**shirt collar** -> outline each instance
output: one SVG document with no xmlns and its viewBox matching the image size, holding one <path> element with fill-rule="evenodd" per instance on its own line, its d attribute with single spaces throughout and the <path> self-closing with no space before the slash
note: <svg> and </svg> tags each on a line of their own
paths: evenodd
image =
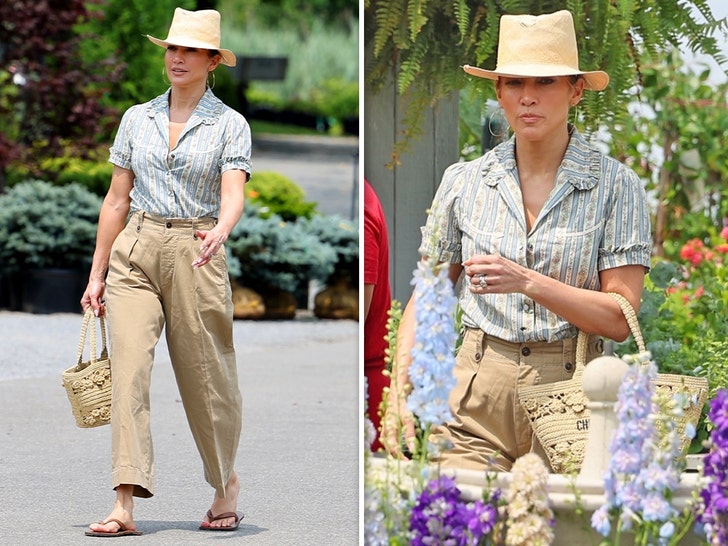
<svg viewBox="0 0 728 546">
<path fill-rule="evenodd" d="M 601 153 L 587 142 L 577 129 L 573 128 L 570 140 L 565 153 L 556 180 L 565 180 L 579 190 L 590 190 L 598 184 L 601 171 Z M 507 172 L 516 169 L 515 146 L 515 138 L 511 136 L 509 140 L 493 149 L 493 154 L 486 154 L 482 167 L 485 183 L 492 186 L 497 185 Z"/>
</svg>

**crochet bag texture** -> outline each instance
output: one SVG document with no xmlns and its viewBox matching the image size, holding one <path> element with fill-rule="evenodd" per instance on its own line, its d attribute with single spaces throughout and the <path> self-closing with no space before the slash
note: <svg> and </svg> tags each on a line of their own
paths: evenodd
<svg viewBox="0 0 728 546">
<path fill-rule="evenodd" d="M 110 423 L 111 413 L 111 370 L 107 347 L 105 321 L 103 316 L 99 317 L 102 340 L 102 350 L 97 359 L 96 332 L 96 324 L 92 308 L 90 306 L 84 315 L 78 348 L 76 364 L 62 373 L 62 383 L 66 390 L 77 426 L 83 428 L 89 428 L 96 427 Z M 83 355 L 89 328 L 90 330 L 90 357 L 89 361 L 83 361 Z"/>
<path fill-rule="evenodd" d="M 584 458 L 590 418 L 589 401 L 583 390 L 582 378 L 586 363 L 588 335 L 580 330 L 577 340 L 575 373 L 570 380 L 521 388 L 518 392 L 519 400 L 525 411 L 555 473 L 574 473 L 579 471 Z M 690 439 L 683 434 L 688 423 L 697 424 L 708 395 L 708 379 L 677 374 L 658 374 L 654 382 L 656 392 L 670 394 L 685 393 L 688 404 L 683 417 L 676 423 L 681 438 L 683 453 L 690 443 Z M 630 303 L 621 294 L 609 293 L 619 304 L 627 320 L 640 352 L 646 350 L 635 312 Z"/>
</svg>

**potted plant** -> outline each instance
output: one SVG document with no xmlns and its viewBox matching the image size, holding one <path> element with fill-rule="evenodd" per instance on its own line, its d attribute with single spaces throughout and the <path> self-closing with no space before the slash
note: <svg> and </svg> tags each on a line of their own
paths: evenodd
<svg viewBox="0 0 728 546">
<path fill-rule="evenodd" d="M 101 198 L 75 182 L 58 187 L 41 180 L 29 180 L 16 184 L 0 197 L 0 274 L 11 279 L 9 283 L 16 295 L 15 307 L 20 300 L 20 310 L 39 313 L 60 312 L 72 312 L 80 310 L 79 301 L 85 285 L 84 280 L 90 265 L 95 242 L 98 215 L 101 207 Z"/>
<path fill-rule="evenodd" d="M 358 319 L 359 240 L 358 229 L 353 223 L 337 215 L 317 215 L 307 219 L 298 220 L 304 230 L 315 236 L 321 241 L 330 245 L 336 251 L 336 259 L 333 272 L 325 281 L 326 287 L 315 295 L 314 315 L 320 318 L 341 318 Z"/>
<path fill-rule="evenodd" d="M 240 221 L 232 231 L 226 244 L 231 276 L 244 286 L 253 289 L 263 297 L 265 304 L 265 318 L 294 318 L 297 305 L 294 293 L 297 288 L 313 279 L 324 281 L 333 273 L 337 255 L 333 247 L 307 231 L 295 221 L 286 221 L 277 214 L 268 215 L 256 203 L 248 203 Z"/>
</svg>

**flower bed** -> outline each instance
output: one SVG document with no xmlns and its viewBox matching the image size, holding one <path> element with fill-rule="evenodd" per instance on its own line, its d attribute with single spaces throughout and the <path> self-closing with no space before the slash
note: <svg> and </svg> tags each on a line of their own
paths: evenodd
<svg viewBox="0 0 728 546">
<path fill-rule="evenodd" d="M 511 473 L 494 473 L 442 468 L 427 463 L 429 455 L 438 448 L 428 442 L 430 426 L 450 418 L 436 379 L 452 375 L 451 343 L 436 343 L 436 337 L 449 335 L 455 319 L 446 275 L 433 265 L 419 268 L 415 275 L 415 294 L 424 294 L 425 305 L 415 312 L 417 319 L 412 369 L 417 379 L 407 402 L 422 427 L 413 461 L 399 461 L 369 453 L 365 454 L 364 533 L 365 545 L 479 545 L 533 546 L 554 544 L 614 546 L 629 544 L 668 546 L 708 544 L 712 546 L 728 545 L 728 390 L 718 390 L 711 401 L 709 451 L 697 472 L 684 472 L 683 434 L 695 434 L 694 425 L 678 426 L 692 401 L 684 392 L 664 393 L 655 388 L 656 366 L 648 352 L 619 359 L 611 356 L 591 363 L 584 372 L 584 388 L 589 397 L 591 417 L 585 458 L 578 475 L 548 474 L 542 460 L 532 453 L 517 459 Z"/>
</svg>

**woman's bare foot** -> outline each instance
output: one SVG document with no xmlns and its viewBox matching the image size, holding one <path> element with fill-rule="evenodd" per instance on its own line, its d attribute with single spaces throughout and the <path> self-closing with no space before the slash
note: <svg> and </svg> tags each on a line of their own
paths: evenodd
<svg viewBox="0 0 728 546">
<path fill-rule="evenodd" d="M 120 525 L 115 520 L 122 522 L 126 530 L 131 531 L 135 531 L 135 526 L 132 513 L 133 513 L 133 485 L 122 484 L 116 488 L 117 497 L 113 508 L 110 514 L 100 523 L 93 523 L 88 527 L 92 532 L 107 533 L 113 534 L 120 531 Z"/>
<path fill-rule="evenodd" d="M 219 498 L 216 492 L 209 513 L 214 517 L 224 513 L 235 513 L 237 509 L 238 497 L 240 486 L 237 475 L 234 471 L 230 477 L 225 487 L 225 498 Z M 218 519 L 212 522 L 210 516 L 206 515 L 200 527 L 222 528 L 234 526 L 236 522 L 234 517 Z"/>
</svg>

